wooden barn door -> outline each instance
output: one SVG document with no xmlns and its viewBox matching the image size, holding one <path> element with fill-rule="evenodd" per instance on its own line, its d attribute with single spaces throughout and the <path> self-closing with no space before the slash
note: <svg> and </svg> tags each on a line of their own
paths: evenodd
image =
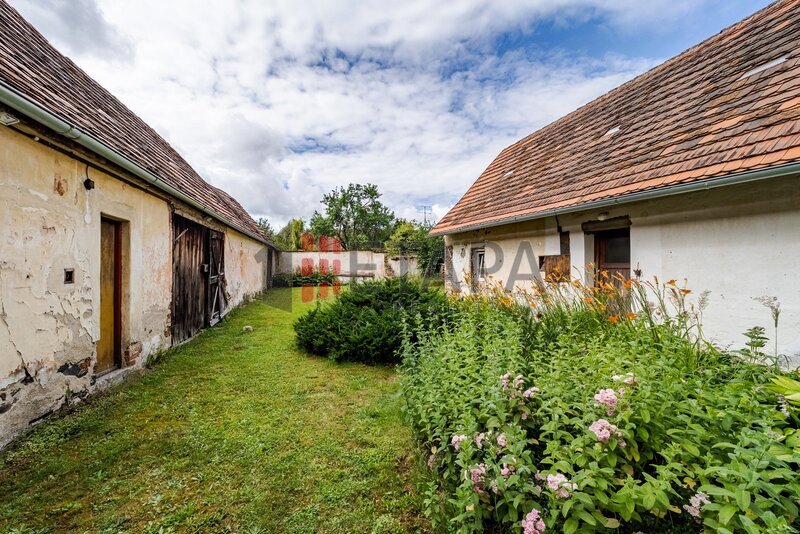
<svg viewBox="0 0 800 534">
<path fill-rule="evenodd" d="M 101 222 L 100 265 L 100 337 L 97 344 L 97 359 L 95 369 L 96 374 L 106 372 L 121 366 L 121 280 L 122 276 L 121 253 L 121 223 L 103 218 Z"/>
<path fill-rule="evenodd" d="M 217 323 L 224 314 L 226 306 L 224 291 L 224 234 L 210 229 L 209 234 L 209 256 L 207 314 L 209 326 Z"/>
<path fill-rule="evenodd" d="M 199 332 L 206 324 L 208 288 L 207 278 L 209 229 L 179 215 L 173 215 L 173 288 L 172 311 L 172 336 L 173 344 L 182 342 Z"/>
</svg>

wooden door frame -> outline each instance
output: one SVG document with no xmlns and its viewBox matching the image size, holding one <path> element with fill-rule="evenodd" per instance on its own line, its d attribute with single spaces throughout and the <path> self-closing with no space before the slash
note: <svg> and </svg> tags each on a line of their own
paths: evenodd
<svg viewBox="0 0 800 534">
<path fill-rule="evenodd" d="M 626 269 L 630 276 L 631 268 L 630 258 L 631 254 L 630 245 L 630 226 L 610 229 L 594 232 L 593 236 L 594 240 L 594 258 L 598 274 L 604 270 L 619 270 Z M 605 253 L 604 238 L 612 237 L 627 236 L 629 245 L 628 253 L 629 259 L 627 263 L 605 263 L 604 260 Z"/>
<path fill-rule="evenodd" d="M 114 264 L 113 303 L 113 360 L 114 366 L 100 373 L 101 375 L 111 371 L 122 368 L 122 280 L 123 276 L 122 267 L 122 221 L 105 216 L 101 216 L 101 227 L 103 222 L 113 225 L 114 229 L 114 243 L 113 260 Z"/>
<path fill-rule="evenodd" d="M 225 233 L 221 231 L 208 228 L 208 234 L 207 257 L 208 269 L 206 273 L 206 326 L 214 326 L 225 316 L 226 306 L 224 291 L 225 267 L 224 263 Z M 219 258 L 214 258 L 214 248 L 213 244 L 215 239 L 219 240 Z M 212 264 L 212 260 L 218 264 L 216 269 Z M 215 317 L 215 302 L 217 311 Z"/>
</svg>

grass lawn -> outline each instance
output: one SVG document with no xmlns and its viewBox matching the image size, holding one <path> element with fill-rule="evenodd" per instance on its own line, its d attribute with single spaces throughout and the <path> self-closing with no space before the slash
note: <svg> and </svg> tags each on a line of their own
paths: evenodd
<svg viewBox="0 0 800 534">
<path fill-rule="evenodd" d="M 71 414 L 42 423 L 28 437 L 0 455 L 0 532 L 171 532 L 406 532 L 426 529 L 413 488 L 414 467 L 411 432 L 403 421 L 394 369 L 353 364 L 334 364 L 325 359 L 308 356 L 295 348 L 292 320 L 310 306 L 301 304 L 298 290 L 274 289 L 261 299 L 232 312 L 222 325 L 205 331 L 191 342 L 171 352 L 151 370 L 147 370 Z M 287 301 L 291 290 L 294 301 L 292 314 L 272 306 L 280 300 Z M 243 332 L 244 325 L 253 325 L 253 332 Z"/>
</svg>

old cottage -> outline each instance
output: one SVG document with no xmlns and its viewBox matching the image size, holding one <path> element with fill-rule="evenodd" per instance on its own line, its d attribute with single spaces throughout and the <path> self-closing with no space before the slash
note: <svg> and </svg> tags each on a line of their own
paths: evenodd
<svg viewBox="0 0 800 534">
<path fill-rule="evenodd" d="M 148 356 L 186 340 L 206 326 L 215 324 L 232 307 L 268 286 L 276 259 L 273 247 L 258 226 L 235 199 L 204 181 L 162 137 L 49 43 L 10 6 L 0 0 L 0 316 L 0 445 L 70 399 L 77 399 L 142 365 Z"/>
<path fill-rule="evenodd" d="M 781 303 L 779 351 L 796 359 L 800 356 L 800 140 L 800 1 L 780 1 L 504 149 L 432 232 L 446 237 L 446 281 L 451 290 L 468 293 L 490 276 L 511 288 L 565 270 L 591 278 L 590 264 L 610 273 L 687 280 L 691 288 L 710 291 L 703 318 L 707 335 L 722 345 L 743 343 L 742 332 L 757 324 L 773 329 L 770 312 L 754 299 L 775 295 Z"/>
</svg>

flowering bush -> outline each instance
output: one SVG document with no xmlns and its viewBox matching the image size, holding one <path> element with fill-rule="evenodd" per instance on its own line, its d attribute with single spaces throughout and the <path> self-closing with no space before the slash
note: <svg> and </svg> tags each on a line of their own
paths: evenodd
<svg viewBox="0 0 800 534">
<path fill-rule="evenodd" d="M 783 411 L 771 389 L 778 370 L 743 361 L 739 355 L 723 353 L 702 341 L 696 322 L 698 313 L 685 300 L 688 290 L 671 281 L 666 284 L 617 284 L 588 288 L 574 282 L 571 289 L 579 298 L 565 296 L 564 285 L 544 287 L 529 296 L 525 306 L 515 305 L 516 299 L 471 298 L 445 328 L 423 329 L 404 341 L 403 387 L 407 413 L 430 470 L 423 488 L 426 510 L 436 528 L 449 531 L 507 530 L 526 533 L 618 530 L 622 532 L 696 532 L 704 529 L 722 532 L 795 532 L 798 528 L 800 450 L 787 441 L 798 429 L 797 411 Z"/>
</svg>

